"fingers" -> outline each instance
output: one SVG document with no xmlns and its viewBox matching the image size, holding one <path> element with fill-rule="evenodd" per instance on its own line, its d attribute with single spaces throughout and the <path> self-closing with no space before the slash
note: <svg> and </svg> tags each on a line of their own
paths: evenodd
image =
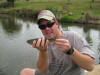
<svg viewBox="0 0 100 75">
<path fill-rule="evenodd" d="M 41 47 L 44 47 L 45 43 L 45 38 L 41 38 Z"/>
<path fill-rule="evenodd" d="M 35 48 L 36 46 L 37 40 L 34 40 L 32 46 L 33 47 Z"/>
<path fill-rule="evenodd" d="M 64 39 L 56 39 L 55 43 L 53 44 L 60 45 L 62 46 L 63 45 L 65 45 L 65 46 L 69 44 L 69 41 Z"/>
<path fill-rule="evenodd" d="M 70 41 L 63 39 L 56 39 L 55 42 L 57 42 L 68 43 Z"/>
<path fill-rule="evenodd" d="M 69 47 L 71 46 L 69 41 L 65 39 L 56 39 L 55 43 L 54 43 L 56 47 L 57 48 L 58 48 L 63 51 L 63 50 L 71 48 Z"/>
<path fill-rule="evenodd" d="M 55 46 L 64 48 L 65 47 L 69 47 L 70 44 L 68 43 L 59 43 L 55 44 Z"/>
<path fill-rule="evenodd" d="M 49 41 L 47 40 L 46 40 L 45 47 L 49 47 L 48 46 Z"/>
<path fill-rule="evenodd" d="M 42 46 L 41 45 L 41 39 L 38 39 L 37 44 L 36 42 L 36 47 Z"/>
<path fill-rule="evenodd" d="M 36 41 L 35 39 L 33 42 L 32 47 L 39 49 L 46 49 L 48 45 L 48 40 L 45 39 L 45 38 L 41 38 Z"/>
</svg>

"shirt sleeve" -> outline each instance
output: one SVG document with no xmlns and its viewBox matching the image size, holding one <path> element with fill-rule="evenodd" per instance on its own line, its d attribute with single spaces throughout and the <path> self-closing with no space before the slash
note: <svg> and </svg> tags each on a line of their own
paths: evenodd
<svg viewBox="0 0 100 75">
<path fill-rule="evenodd" d="M 86 40 L 84 39 L 86 38 L 84 38 L 79 34 L 76 32 L 74 32 L 74 48 L 76 48 L 80 53 L 85 54 L 93 58 L 96 58 L 94 56 L 94 52 L 93 51 L 90 47 Z"/>
</svg>

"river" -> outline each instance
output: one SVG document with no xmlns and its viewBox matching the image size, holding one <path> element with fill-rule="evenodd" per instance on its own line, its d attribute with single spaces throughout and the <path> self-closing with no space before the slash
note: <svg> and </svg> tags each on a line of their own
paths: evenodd
<svg viewBox="0 0 100 75">
<path fill-rule="evenodd" d="M 26 41 L 30 39 L 39 37 L 43 37 L 43 36 L 40 30 L 39 30 L 37 25 L 36 22 L 29 20 L 22 19 L 18 18 L 8 17 L 0 17 L 0 75 L 19 75 L 19 72 L 24 68 L 36 68 L 36 63 L 38 56 L 37 58 L 38 54 L 38 51 L 26 42 Z M 62 29 L 66 31 L 68 30 L 72 30 L 80 33 L 88 42 L 91 48 L 95 53 L 95 64 L 100 64 L 100 25 L 86 25 L 70 24 L 60 24 Z"/>
</svg>

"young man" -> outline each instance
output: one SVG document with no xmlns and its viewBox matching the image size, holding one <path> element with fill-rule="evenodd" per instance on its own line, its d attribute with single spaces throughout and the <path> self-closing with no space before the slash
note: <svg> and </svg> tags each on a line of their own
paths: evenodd
<svg viewBox="0 0 100 75">
<path fill-rule="evenodd" d="M 43 38 L 38 39 L 38 41 L 34 40 L 32 46 L 38 50 L 39 52 L 39 57 L 37 62 L 37 66 L 38 70 L 32 69 L 27 68 L 22 70 L 20 74 L 23 75 L 85 75 L 84 70 L 84 69 L 88 71 L 92 71 L 94 67 L 94 58 L 93 53 L 90 49 L 90 48 L 87 43 L 86 40 L 81 37 L 78 33 L 70 31 L 66 31 L 66 32 L 60 30 L 58 23 L 54 15 L 51 11 L 47 10 L 44 10 L 40 12 L 38 16 L 38 25 L 40 29 L 44 36 Z M 50 41 L 45 39 L 46 38 L 50 39 L 51 38 L 55 39 L 54 43 L 50 43 Z"/>
</svg>

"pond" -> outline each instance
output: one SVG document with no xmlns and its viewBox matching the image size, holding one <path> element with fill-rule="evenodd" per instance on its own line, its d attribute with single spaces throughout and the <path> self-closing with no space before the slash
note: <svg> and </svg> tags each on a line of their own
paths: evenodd
<svg viewBox="0 0 100 75">
<path fill-rule="evenodd" d="M 19 75 L 19 72 L 24 68 L 36 68 L 36 63 L 38 56 L 37 58 L 38 54 L 38 51 L 26 42 L 26 41 L 30 39 L 39 37 L 43 37 L 43 36 L 40 30 L 39 30 L 37 25 L 36 22 L 29 20 L 22 19 L 18 18 L 7 17 L 3 17 L 1 18 L 0 16 L 0 75 Z M 85 38 L 86 38 L 86 39 L 91 47 L 91 48 L 95 53 L 95 58 L 96 56 L 95 63 L 95 64 L 99 64 L 100 62 L 100 25 L 87 25 L 71 24 L 63 24 L 65 25 L 60 24 L 62 29 L 66 31 L 68 30 L 72 30 L 78 32 Z"/>
</svg>

